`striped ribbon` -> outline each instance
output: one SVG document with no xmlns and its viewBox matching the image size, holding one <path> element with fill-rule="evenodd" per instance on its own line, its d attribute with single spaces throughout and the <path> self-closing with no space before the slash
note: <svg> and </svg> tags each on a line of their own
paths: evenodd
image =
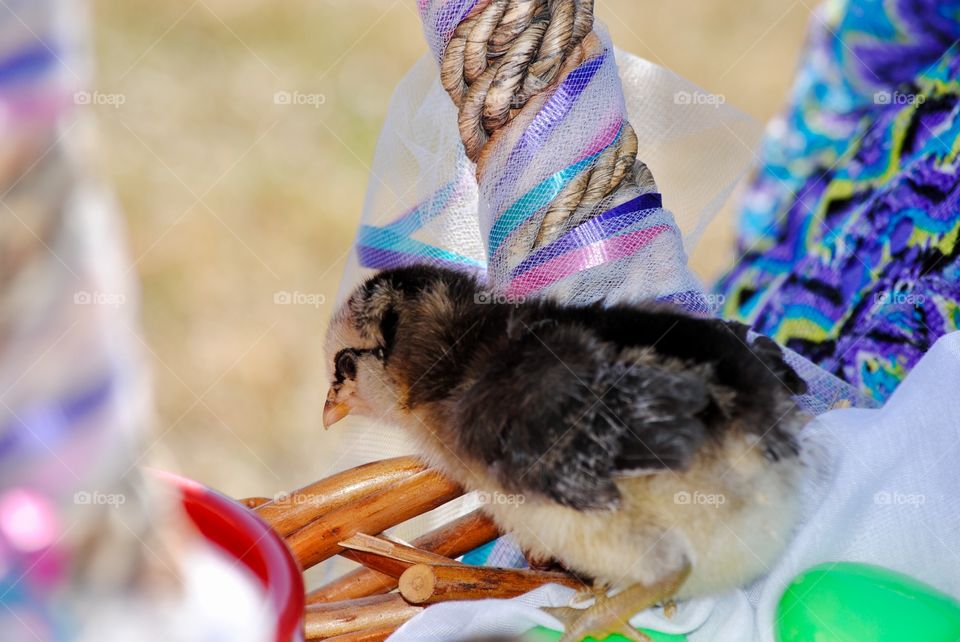
<svg viewBox="0 0 960 642">
<path fill-rule="evenodd" d="M 66 397 L 61 400 L 20 410 L 16 419 L 0 429 L 0 459 L 15 453 L 20 453 L 27 448 L 29 442 L 34 441 L 46 452 L 70 433 L 75 426 L 106 406 L 115 391 L 116 385 L 112 375 L 108 375 L 85 390 Z"/>
<path fill-rule="evenodd" d="M 527 296 L 582 271 L 635 255 L 661 234 L 674 228 L 662 222 L 638 229 L 652 215 L 663 211 L 660 194 L 648 193 L 637 197 L 577 226 L 559 239 L 535 252 L 511 271 L 511 279 L 506 289 L 507 294 L 513 296 Z"/>
<path fill-rule="evenodd" d="M 0 50 L 0 115 L 0 135 L 7 128 L 13 130 L 26 123 L 50 123 L 73 106 L 72 88 L 56 77 L 58 67 L 63 66 L 62 57 L 68 57 L 55 38 L 38 36 L 28 32 L 30 37 L 8 50 Z M 17 35 L 29 28 L 25 23 L 8 19 L 6 25 L 14 24 Z M 8 38 L 15 39 L 14 35 L 8 33 Z M 4 25 L 4 19 L 0 18 L 0 25 Z M 17 16 L 8 8 L 12 17 Z M 4 41 L 0 37 L 0 46 Z"/>
<path fill-rule="evenodd" d="M 507 240 L 521 225 L 529 220 L 538 212 L 547 205 L 576 177 L 591 166 L 604 150 L 618 142 L 623 130 L 623 121 L 615 127 L 608 128 L 592 146 L 585 157 L 564 169 L 548 177 L 522 196 L 496 220 L 488 235 L 488 252 L 491 257 L 496 256 Z"/>
<path fill-rule="evenodd" d="M 660 194 L 642 194 L 583 223 L 548 245 L 532 253 L 506 275 L 507 282 L 493 284 L 513 295 L 533 294 L 579 272 L 635 255 L 660 235 L 676 228 L 664 220 L 647 221 L 657 212 L 663 212 Z M 365 268 L 384 269 L 425 263 L 486 273 L 487 265 L 455 251 L 412 238 L 427 223 L 442 214 L 458 193 L 456 179 L 387 226 L 361 226 L 357 243 L 360 264 Z M 522 133 L 499 171 L 500 177 L 485 190 L 494 195 L 511 194 L 533 159 L 541 158 L 557 130 L 568 118 L 574 106 L 606 64 L 614 65 L 612 51 L 606 48 L 600 55 L 584 62 L 567 75 Z M 502 264 L 511 237 L 539 213 L 577 177 L 589 169 L 606 149 L 618 143 L 624 129 L 623 114 L 614 114 L 572 164 L 545 178 L 505 208 L 492 224 L 487 235 L 487 260 L 490 265 Z M 453 0 L 443 3 L 420 0 L 419 7 L 425 22 L 439 41 L 446 43 L 457 25 L 475 6 L 477 0 Z M 460 180 L 471 179 L 469 167 L 461 168 Z"/>
<path fill-rule="evenodd" d="M 379 269 L 390 269 L 428 262 L 451 268 L 485 271 L 485 265 L 481 262 L 453 251 L 414 239 L 412 235 L 443 212 L 451 200 L 461 193 L 465 177 L 469 178 L 468 174 L 461 173 L 460 177 L 449 183 L 436 192 L 426 201 L 408 211 L 391 223 L 383 227 L 364 225 L 360 227 L 356 244 L 360 263 L 364 268 Z"/>
<path fill-rule="evenodd" d="M 69 395 L 60 400 L 19 410 L 15 420 L 0 429 L 0 460 L 28 447 L 29 442 L 34 441 L 46 452 L 70 433 L 72 428 L 106 406 L 116 390 L 116 384 L 111 373 L 81 392 Z"/>
<path fill-rule="evenodd" d="M 526 128 L 506 161 L 502 175 L 491 191 L 495 194 L 508 194 L 512 192 L 517 181 L 532 158 L 541 151 L 557 128 L 569 114 L 576 102 L 608 58 L 608 50 L 604 50 L 603 54 L 581 64 L 567 76 L 538 112 L 532 121 Z"/>
<path fill-rule="evenodd" d="M 55 52 L 43 43 L 37 42 L 15 52 L 6 58 L 0 61 L 0 86 L 8 87 L 15 83 L 23 83 L 34 81 L 56 62 L 57 56 Z"/>
<path fill-rule="evenodd" d="M 578 226 L 556 241 L 533 253 L 511 271 L 506 289 L 511 294 L 528 295 L 581 271 L 633 255 L 671 226 L 657 223 L 644 229 L 635 229 L 652 213 L 663 208 L 660 194 L 643 194 Z M 460 179 L 447 184 L 425 201 L 386 226 L 361 226 L 357 242 L 360 264 L 365 268 L 384 269 L 413 265 L 425 262 L 450 268 L 486 272 L 486 266 L 481 262 L 456 252 L 412 238 L 413 234 L 441 214 L 456 195 L 466 172 L 461 172 Z M 506 248 L 508 239 L 547 205 L 574 179 L 589 168 L 606 149 L 618 143 L 625 125 L 621 118 L 600 132 L 576 162 L 546 178 L 514 202 L 496 219 L 488 235 L 488 255 L 492 264 Z M 510 190 L 531 159 L 541 151 L 603 65 L 612 60 L 607 49 L 599 56 L 584 63 L 568 75 L 521 136 L 508 158 L 503 175 L 496 190 Z M 453 3 L 442 8 L 450 11 Z"/>
</svg>

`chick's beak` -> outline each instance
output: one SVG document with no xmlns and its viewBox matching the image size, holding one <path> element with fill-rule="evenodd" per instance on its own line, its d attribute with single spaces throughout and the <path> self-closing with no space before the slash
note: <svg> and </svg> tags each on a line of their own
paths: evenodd
<svg viewBox="0 0 960 642">
<path fill-rule="evenodd" d="M 348 415 L 352 409 L 348 402 L 338 400 L 338 391 L 332 387 L 328 393 L 324 408 L 322 417 L 324 428 L 328 429 L 333 425 Z"/>
</svg>

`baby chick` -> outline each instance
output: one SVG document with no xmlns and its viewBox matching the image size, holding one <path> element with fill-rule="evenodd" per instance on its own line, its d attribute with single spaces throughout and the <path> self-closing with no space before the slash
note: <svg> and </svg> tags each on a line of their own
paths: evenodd
<svg viewBox="0 0 960 642">
<path fill-rule="evenodd" d="M 516 304 L 496 303 L 470 275 L 431 267 L 413 267 L 380 272 L 356 289 L 334 316 L 326 341 L 332 382 L 322 417 L 327 428 L 351 412 L 386 419 L 409 431 L 428 462 L 470 490 L 483 491 L 491 516 L 530 556 L 555 559 L 580 576 L 595 578 L 598 605 L 568 622 L 566 640 L 619 630 L 632 614 L 670 597 L 687 598 L 744 585 L 763 573 L 784 548 L 795 522 L 797 486 L 802 472 L 796 435 L 804 420 L 791 397 L 805 391 L 805 383 L 785 361 L 777 344 L 763 336 L 750 342 L 744 325 L 690 316 L 662 305 L 566 306 L 545 299 Z M 623 589 L 608 599 L 606 589 Z"/>
</svg>

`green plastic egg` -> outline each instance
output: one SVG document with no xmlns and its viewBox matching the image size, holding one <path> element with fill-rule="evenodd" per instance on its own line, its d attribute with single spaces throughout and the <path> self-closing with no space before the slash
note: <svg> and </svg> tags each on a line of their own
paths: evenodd
<svg viewBox="0 0 960 642">
<path fill-rule="evenodd" d="M 908 576 L 879 567 L 855 563 L 827 563 L 812 568 L 798 576 L 786 589 L 776 609 L 777 642 L 957 642 L 960 638 L 960 602 Z"/>
</svg>

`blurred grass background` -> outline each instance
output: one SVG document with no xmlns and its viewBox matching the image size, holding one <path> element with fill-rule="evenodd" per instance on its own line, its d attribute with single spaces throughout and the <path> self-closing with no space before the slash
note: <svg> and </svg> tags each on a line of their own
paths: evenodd
<svg viewBox="0 0 960 642">
<path fill-rule="evenodd" d="M 338 432 L 323 433 L 319 418 L 327 385 L 321 360 L 323 331 L 359 216 L 377 136 L 394 86 L 425 49 L 413 0 L 167 0 L 92 1 L 98 73 L 95 90 L 124 96 L 122 106 L 96 106 L 101 146 L 96 168 L 112 185 L 127 216 L 132 266 L 142 282 L 143 343 L 154 373 L 158 416 L 145 461 L 193 477 L 235 496 L 266 495 L 315 480 L 335 469 Z M 597 12 L 618 46 L 669 68 L 764 122 L 779 109 L 792 75 L 810 8 L 803 0 L 598 0 Z M 711 224 L 693 262 L 707 280 L 733 258 L 730 215 Z M 275 305 L 274 294 L 280 291 L 325 295 L 325 305 Z M 274 104 L 277 90 L 324 96 L 319 106 Z"/>
</svg>

